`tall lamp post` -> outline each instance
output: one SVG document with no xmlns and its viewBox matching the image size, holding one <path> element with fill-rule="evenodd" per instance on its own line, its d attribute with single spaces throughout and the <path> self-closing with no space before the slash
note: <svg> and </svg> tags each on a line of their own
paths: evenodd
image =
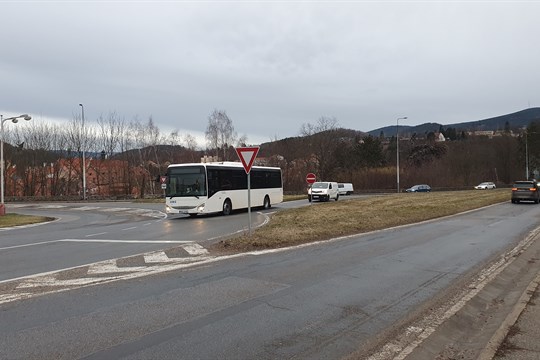
<svg viewBox="0 0 540 360">
<path fill-rule="evenodd" d="M 83 170 L 82 168 L 83 176 L 82 182 L 83 184 L 83 200 L 86 200 L 86 176 L 85 155 L 85 141 L 83 141 L 82 144 L 82 164 Z M 82 132 L 83 134 L 81 139 L 85 137 L 84 129 L 85 129 L 84 107 L 84 105 L 82 104 L 78 104 L 81 108 L 82 114 Z"/>
<path fill-rule="evenodd" d="M 524 179 L 529 180 L 529 168 L 528 151 L 528 133 L 527 131 L 525 132 L 526 138 L 526 160 L 526 178 Z"/>
<path fill-rule="evenodd" d="M 4 191 L 4 173 L 5 169 L 4 160 L 4 123 L 10 121 L 13 123 L 17 123 L 19 119 L 23 119 L 27 121 L 31 120 L 31 118 L 28 114 L 24 114 L 15 117 L 11 117 L 4 119 L 2 115 L 0 115 L 0 216 L 5 214 Z"/>
<path fill-rule="evenodd" d="M 397 193 L 401 192 L 400 191 L 400 182 L 399 175 L 400 171 L 399 158 L 399 120 L 403 120 L 408 118 L 406 117 L 399 117 L 401 118 L 397 118 L 396 137 L 396 157 L 397 161 L 396 161 L 397 181 Z"/>
</svg>

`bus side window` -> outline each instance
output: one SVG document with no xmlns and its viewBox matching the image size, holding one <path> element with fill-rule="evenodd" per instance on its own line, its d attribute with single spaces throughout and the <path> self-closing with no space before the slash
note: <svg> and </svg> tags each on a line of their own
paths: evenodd
<svg viewBox="0 0 540 360">
<path fill-rule="evenodd" d="M 218 173 L 217 170 L 210 169 L 209 168 L 207 172 L 208 174 L 208 197 L 210 197 L 215 194 L 219 190 L 219 186 L 218 177 L 217 178 Z"/>
</svg>

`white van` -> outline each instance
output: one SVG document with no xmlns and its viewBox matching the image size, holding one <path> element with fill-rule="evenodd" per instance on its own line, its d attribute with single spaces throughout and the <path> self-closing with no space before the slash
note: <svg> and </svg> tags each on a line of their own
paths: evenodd
<svg viewBox="0 0 540 360">
<path fill-rule="evenodd" d="M 338 183 L 338 189 L 339 195 L 351 195 L 354 191 L 352 183 Z"/>
<path fill-rule="evenodd" d="M 338 186 L 338 182 L 314 182 L 308 190 L 308 199 L 311 203 L 312 200 L 327 201 L 331 199 L 338 201 L 339 197 Z"/>
</svg>

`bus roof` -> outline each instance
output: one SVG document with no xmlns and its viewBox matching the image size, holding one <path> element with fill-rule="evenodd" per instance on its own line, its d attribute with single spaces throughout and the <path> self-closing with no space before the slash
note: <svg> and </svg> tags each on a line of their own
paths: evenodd
<svg viewBox="0 0 540 360">
<path fill-rule="evenodd" d="M 228 167 L 236 167 L 243 168 L 243 167 L 242 163 L 238 162 L 210 162 L 206 163 L 192 163 L 170 164 L 167 168 L 174 167 L 196 166 L 202 166 L 206 167 L 207 166 Z M 252 169 L 270 169 L 281 170 L 281 168 L 279 167 L 256 166 L 255 166 L 253 166 Z"/>
</svg>

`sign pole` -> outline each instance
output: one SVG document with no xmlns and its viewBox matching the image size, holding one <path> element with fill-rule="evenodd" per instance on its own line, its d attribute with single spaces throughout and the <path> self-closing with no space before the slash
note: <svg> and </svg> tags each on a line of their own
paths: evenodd
<svg viewBox="0 0 540 360">
<path fill-rule="evenodd" d="M 306 176 L 306 181 L 309 185 L 308 193 L 309 193 L 312 187 L 312 184 L 316 182 L 316 175 L 313 173 L 308 173 Z M 309 194 L 308 196 L 309 198 L 310 204 L 311 206 L 313 201 L 312 194 Z"/>
<path fill-rule="evenodd" d="M 235 149 L 238 156 L 241 161 L 247 175 L 248 205 L 248 222 L 249 236 L 251 236 L 251 196 L 250 171 L 256 157 L 259 151 L 259 147 L 240 147 Z"/>
<path fill-rule="evenodd" d="M 247 175 L 248 194 L 248 221 L 249 225 L 248 226 L 249 231 L 248 233 L 250 237 L 251 235 L 251 203 L 250 192 L 251 188 L 250 183 L 250 172 L 248 172 Z"/>
</svg>

